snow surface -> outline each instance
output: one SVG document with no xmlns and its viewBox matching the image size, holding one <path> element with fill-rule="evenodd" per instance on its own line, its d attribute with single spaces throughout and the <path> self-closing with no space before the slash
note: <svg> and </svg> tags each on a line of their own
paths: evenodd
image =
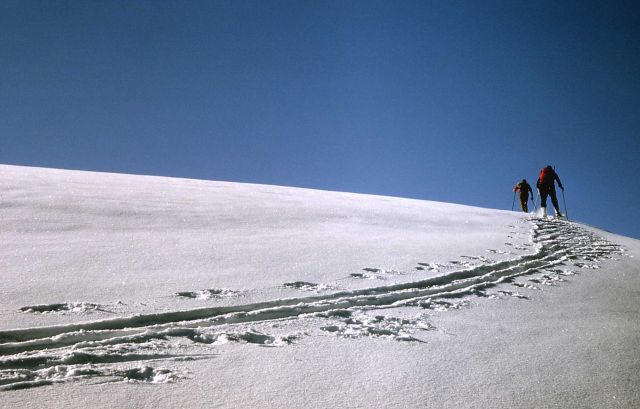
<svg viewBox="0 0 640 409">
<path fill-rule="evenodd" d="M 0 166 L 0 271 L 4 282 L 0 290 L 0 406 L 7 407 L 106 407 L 297 407 L 570 408 L 640 407 L 640 364 L 639 343 L 640 242 L 578 224 L 517 213 L 426 201 L 270 186 L 6 166 Z"/>
</svg>

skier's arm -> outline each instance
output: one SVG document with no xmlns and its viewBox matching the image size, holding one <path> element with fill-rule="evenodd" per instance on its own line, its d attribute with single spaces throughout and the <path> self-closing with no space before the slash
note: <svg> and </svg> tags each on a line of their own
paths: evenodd
<svg viewBox="0 0 640 409">
<path fill-rule="evenodd" d="M 561 190 L 564 190 L 564 188 L 560 180 L 558 174 L 557 176 L 557 172 L 555 175 L 555 179 L 557 182 L 557 183 Z"/>
</svg>

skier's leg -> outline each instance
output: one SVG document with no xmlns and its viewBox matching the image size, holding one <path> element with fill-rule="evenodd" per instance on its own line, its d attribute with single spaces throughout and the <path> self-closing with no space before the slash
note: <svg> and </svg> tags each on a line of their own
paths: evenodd
<svg viewBox="0 0 640 409">
<path fill-rule="evenodd" d="M 560 211 L 555 189 L 551 189 L 549 193 L 551 198 L 551 201 L 553 205 L 554 209 L 556 213 L 556 216 L 562 216 L 561 212 Z"/>
<path fill-rule="evenodd" d="M 548 194 L 548 191 L 545 189 L 540 189 L 540 198 L 541 202 L 540 206 L 542 210 L 543 217 L 546 217 L 547 213 L 546 212 L 546 202 Z"/>
<path fill-rule="evenodd" d="M 521 195 L 520 198 L 521 210 L 522 208 L 523 212 L 528 213 L 528 195 Z"/>
</svg>

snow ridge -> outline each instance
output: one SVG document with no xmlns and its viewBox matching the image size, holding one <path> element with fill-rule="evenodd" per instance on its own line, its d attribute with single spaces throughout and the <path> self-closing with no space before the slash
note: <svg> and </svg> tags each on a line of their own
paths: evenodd
<svg viewBox="0 0 640 409">
<path fill-rule="evenodd" d="M 299 333 L 268 334 L 249 327 L 270 325 L 278 329 L 276 322 L 293 319 L 324 322 L 316 327 L 319 332 L 344 338 L 375 337 L 412 342 L 421 340 L 414 334 L 433 329 L 424 311 L 445 311 L 469 305 L 469 297 L 480 296 L 495 298 L 507 296 L 525 300 L 530 298 L 517 290 L 537 291 L 543 286 L 555 285 L 582 271 L 598 268 L 600 262 L 625 253 L 624 249 L 570 222 L 544 219 L 532 219 L 531 241 L 535 247 L 535 252 L 504 261 L 493 262 L 482 256 L 466 256 L 470 260 L 478 260 L 484 264 L 472 265 L 466 261 L 456 264 L 465 268 L 418 281 L 327 293 L 307 295 L 318 288 L 333 289 L 328 285 L 304 282 L 284 283 L 287 287 L 306 292 L 306 296 L 240 305 L 210 307 L 92 321 L 82 323 L 0 331 L 0 390 L 11 390 L 95 377 L 104 377 L 114 381 L 162 383 L 183 379 L 187 375 L 164 368 L 154 368 L 148 365 L 158 361 L 167 362 L 183 359 L 206 359 L 209 355 L 192 352 L 204 346 L 217 347 L 227 343 L 241 343 L 265 346 L 286 346 L 299 340 L 303 335 Z M 221 296 L 233 296 L 233 292 L 227 289 L 177 294 L 189 298 L 215 298 Z M 24 311 L 54 311 L 58 308 L 69 309 L 72 304 L 24 307 Z M 417 317 L 404 319 L 387 313 L 405 309 L 417 312 Z M 435 269 L 443 266 L 434 263 L 420 263 L 419 267 Z M 382 270 L 367 266 L 366 271 L 376 274 Z M 516 287 L 516 291 L 506 290 L 507 284 Z"/>
</svg>

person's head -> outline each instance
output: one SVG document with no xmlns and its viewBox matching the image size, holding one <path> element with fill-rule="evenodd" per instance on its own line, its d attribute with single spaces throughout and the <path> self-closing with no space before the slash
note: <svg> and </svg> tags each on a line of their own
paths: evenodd
<svg viewBox="0 0 640 409">
<path fill-rule="evenodd" d="M 526 179 L 522 179 L 521 182 L 522 183 L 527 183 Z"/>
<path fill-rule="evenodd" d="M 548 165 L 544 168 L 547 170 L 553 170 L 553 167 L 550 165 Z"/>
</svg>

